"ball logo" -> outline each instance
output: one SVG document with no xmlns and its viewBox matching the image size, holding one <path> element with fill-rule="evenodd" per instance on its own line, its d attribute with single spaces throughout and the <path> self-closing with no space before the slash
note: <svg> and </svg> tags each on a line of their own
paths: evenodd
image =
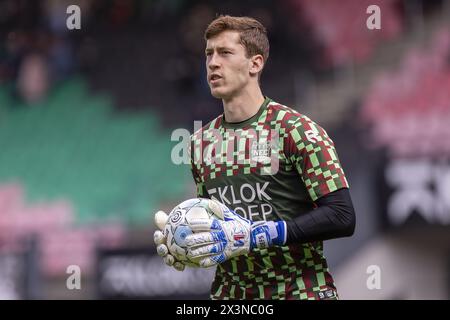
<svg viewBox="0 0 450 320">
<path fill-rule="evenodd" d="M 171 215 L 170 219 L 171 223 L 176 224 L 181 221 L 181 220 L 183 217 L 183 213 L 180 211 L 178 210 L 176 211 Z"/>
</svg>

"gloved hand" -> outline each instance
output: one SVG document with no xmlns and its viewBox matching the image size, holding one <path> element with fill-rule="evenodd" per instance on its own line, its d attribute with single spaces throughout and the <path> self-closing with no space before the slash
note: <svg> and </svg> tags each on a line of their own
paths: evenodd
<svg viewBox="0 0 450 320">
<path fill-rule="evenodd" d="M 163 211 L 158 211 L 155 215 L 155 223 L 159 230 L 154 231 L 154 241 L 157 248 L 157 253 L 162 257 L 164 261 L 167 265 L 172 266 L 179 271 L 183 271 L 185 268 L 185 264 L 177 260 L 174 256 L 170 254 L 167 245 L 167 236 L 164 232 L 165 225 L 168 219 L 168 215 Z"/>
<path fill-rule="evenodd" d="M 212 218 L 210 232 L 204 232 L 194 233 L 185 238 L 188 249 L 188 256 L 193 259 L 199 259 L 199 265 L 206 268 L 216 265 L 234 257 L 248 253 L 256 248 L 266 248 L 275 245 L 283 245 L 286 241 L 286 223 L 283 221 L 263 221 L 253 222 L 242 217 L 233 211 L 224 206 L 223 219 Z"/>
</svg>

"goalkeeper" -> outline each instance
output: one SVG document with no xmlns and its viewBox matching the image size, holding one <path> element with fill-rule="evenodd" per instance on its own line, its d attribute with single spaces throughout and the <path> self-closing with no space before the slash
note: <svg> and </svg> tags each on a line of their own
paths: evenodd
<svg viewBox="0 0 450 320">
<path fill-rule="evenodd" d="M 186 239 L 190 258 L 198 259 L 202 267 L 217 266 L 211 292 L 211 299 L 338 299 L 338 294 L 323 253 L 323 240 L 353 235 L 355 225 L 355 215 L 348 188 L 348 184 L 332 141 L 321 127 L 299 112 L 278 103 L 263 95 L 259 83 L 259 78 L 269 55 L 269 43 L 264 26 L 252 18 L 242 17 L 220 16 L 210 23 L 205 32 L 207 79 L 213 96 L 222 100 L 224 112 L 191 136 L 191 158 L 192 172 L 197 188 L 197 197 L 216 199 L 230 209 L 223 219 L 211 220 L 209 230 L 194 233 Z M 155 231 L 155 239 L 160 253 L 168 264 L 182 271 L 184 265 L 168 253 L 162 231 Z"/>
</svg>

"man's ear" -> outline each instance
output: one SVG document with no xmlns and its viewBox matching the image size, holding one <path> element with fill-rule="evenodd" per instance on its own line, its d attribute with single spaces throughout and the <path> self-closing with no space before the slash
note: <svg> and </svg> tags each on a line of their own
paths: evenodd
<svg viewBox="0 0 450 320">
<path fill-rule="evenodd" d="M 249 71 L 251 75 L 256 75 L 260 73 L 264 66 L 264 60 L 262 55 L 258 54 L 253 56 L 252 56 L 249 63 L 250 63 L 250 69 Z"/>
</svg>

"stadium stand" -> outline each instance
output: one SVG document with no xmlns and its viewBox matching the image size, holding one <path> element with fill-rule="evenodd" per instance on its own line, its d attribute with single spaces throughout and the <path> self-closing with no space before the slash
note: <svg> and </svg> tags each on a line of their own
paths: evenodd
<svg viewBox="0 0 450 320">
<path fill-rule="evenodd" d="M 288 0 L 288 4 L 292 9 L 297 19 L 311 31 L 322 49 L 321 64 L 324 67 L 344 65 L 350 63 L 361 63 L 366 61 L 374 54 L 374 49 L 385 41 L 399 37 L 401 35 L 403 26 L 401 12 L 398 7 L 400 2 L 395 0 L 376 2 L 383 14 L 383 24 L 382 28 L 374 32 L 364 27 L 368 16 L 366 12 L 368 7 L 374 4 L 373 1 L 367 0 L 362 1 L 354 0 L 342 2 L 330 0 L 322 0 L 318 1 L 310 0 Z"/>
<path fill-rule="evenodd" d="M 449 61 L 450 53 L 450 26 L 446 26 L 435 32 L 426 47 L 411 48 L 405 55 L 403 62 L 397 69 L 384 72 L 378 74 L 364 99 L 361 114 L 362 119 L 371 127 L 374 144 L 380 146 L 388 146 L 390 152 L 397 156 L 439 156 L 450 152 L 449 140 L 450 132 L 447 124 L 450 123 L 450 65 Z"/>
<path fill-rule="evenodd" d="M 66 197 L 74 203 L 77 220 L 87 222 L 105 218 L 112 218 L 130 222 L 150 221 L 150 213 L 160 205 L 159 199 L 168 199 L 172 196 L 182 194 L 188 181 L 188 175 L 182 166 L 176 166 L 168 162 L 173 144 L 170 140 L 170 132 L 165 132 L 158 124 L 158 119 L 151 113 L 114 113 L 110 99 L 100 96 L 90 97 L 82 80 L 74 80 L 57 89 L 46 104 L 29 107 L 16 103 L 8 104 L 3 92 L 3 102 L 0 106 L 2 116 L 0 130 L 0 143 L 2 147 L 0 158 L 0 177 L 2 181 L 17 180 L 23 183 L 26 194 L 30 201 Z"/>
<path fill-rule="evenodd" d="M 46 102 L 32 106 L 17 102 L 6 88 L 0 91 L 0 234 L 1 253 L 20 251 L 26 239 L 35 237 L 39 243 L 41 255 L 40 266 L 44 276 L 53 276 L 64 273 L 67 266 L 76 263 L 87 273 L 93 272 L 96 247 L 113 248 L 124 244 L 126 232 L 125 226 L 150 225 L 155 211 L 175 199 L 184 196 L 186 187 L 190 182 L 187 169 L 168 162 L 173 144 L 170 140 L 170 133 L 159 126 L 157 117 L 149 112 L 134 113 L 114 112 L 109 98 L 100 95 L 90 96 L 83 80 L 75 79 L 55 88 Z"/>
</svg>

